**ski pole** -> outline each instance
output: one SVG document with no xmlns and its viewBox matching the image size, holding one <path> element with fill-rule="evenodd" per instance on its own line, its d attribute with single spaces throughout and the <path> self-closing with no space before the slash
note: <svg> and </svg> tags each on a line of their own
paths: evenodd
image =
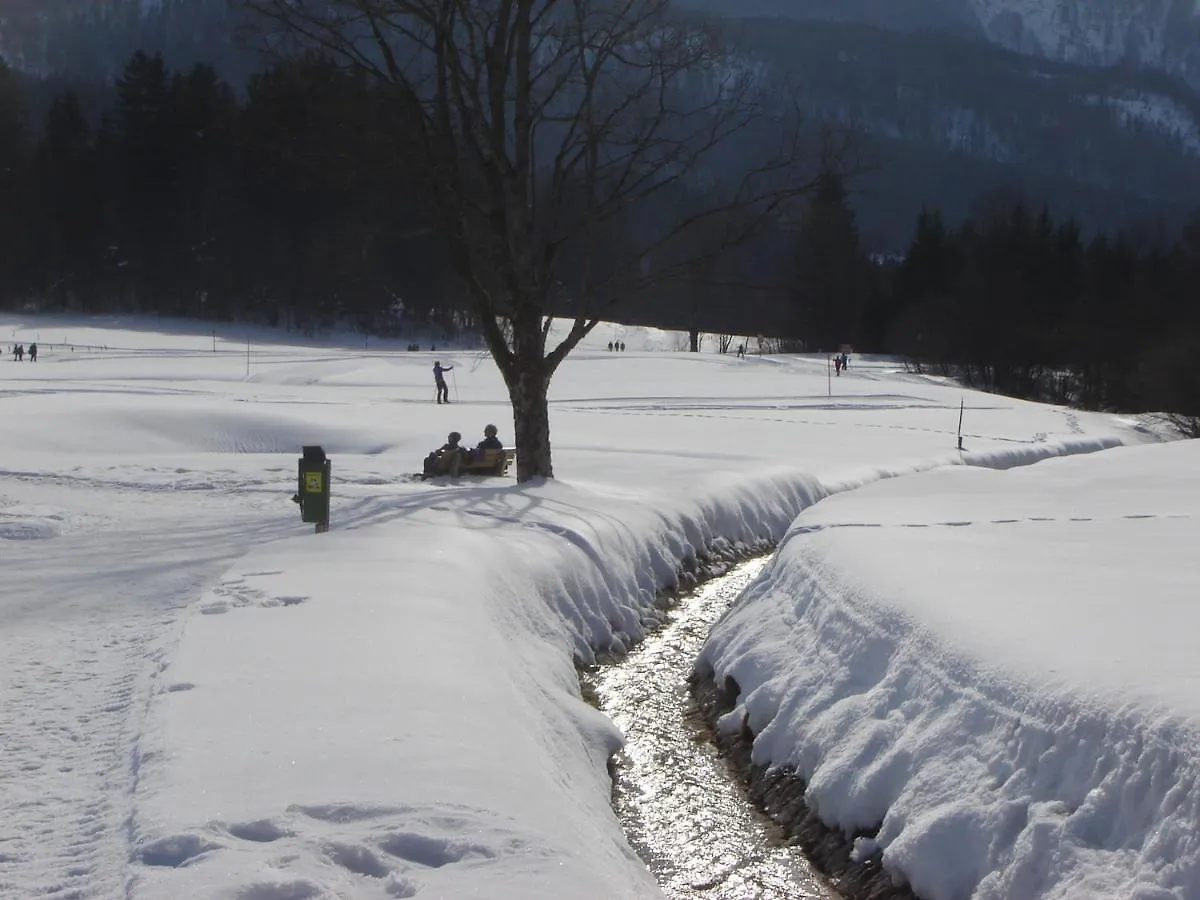
<svg viewBox="0 0 1200 900">
<path fill-rule="evenodd" d="M 459 393 L 457 387 L 456 376 L 453 369 L 451 369 L 452 373 L 452 382 L 454 387 L 455 397 L 455 403 L 459 402 Z"/>
</svg>

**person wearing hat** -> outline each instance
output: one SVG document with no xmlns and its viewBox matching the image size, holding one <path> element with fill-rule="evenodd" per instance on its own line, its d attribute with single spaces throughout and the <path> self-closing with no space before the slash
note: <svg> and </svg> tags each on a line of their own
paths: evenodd
<svg viewBox="0 0 1200 900">
<path fill-rule="evenodd" d="M 424 463 L 424 476 L 430 476 L 444 473 L 454 476 L 459 474 L 465 450 L 460 444 L 461 435 L 457 430 L 449 433 L 447 443 L 437 450 L 429 454 Z"/>
<path fill-rule="evenodd" d="M 433 371 L 435 382 L 435 386 L 436 400 L 438 404 L 449 403 L 449 393 L 447 384 L 444 378 L 444 373 L 453 370 L 453 366 L 443 367 L 439 361 L 435 361 Z"/>
<path fill-rule="evenodd" d="M 503 445 L 497 436 L 498 430 L 496 426 L 492 424 L 488 424 L 484 430 L 484 439 L 477 444 L 477 449 L 481 451 L 490 450 L 503 450 Z"/>
</svg>

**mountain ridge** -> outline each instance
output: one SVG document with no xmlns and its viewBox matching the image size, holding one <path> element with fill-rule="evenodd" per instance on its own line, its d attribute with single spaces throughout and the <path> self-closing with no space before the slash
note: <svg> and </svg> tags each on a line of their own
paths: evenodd
<svg viewBox="0 0 1200 900">
<path fill-rule="evenodd" d="M 822 0 L 745 0 L 749 15 L 721 21 L 728 49 L 762 77 L 781 103 L 799 102 L 810 119 L 850 123 L 860 130 L 889 167 L 864 180 L 864 226 L 881 234 L 876 246 L 893 247 L 903 238 L 923 202 L 963 215 L 973 197 L 999 185 L 1098 227 L 1109 228 L 1159 218 L 1179 225 L 1200 193 L 1200 94 L 1180 76 L 1139 67 L 1127 59 L 1106 67 L 1043 59 L 990 43 L 967 3 L 990 4 L 996 9 L 1033 0 L 845 0 L 837 9 Z M 42 5 L 25 0 L 22 6 L 6 5 L 7 22 L 21 10 L 35 32 L 0 31 L 0 48 L 31 63 L 33 71 L 65 73 L 67 81 L 108 92 L 133 50 L 162 51 L 169 66 L 178 70 L 199 62 L 210 62 L 234 85 L 263 63 L 230 39 L 235 26 L 228 0 L 110 0 Z M 693 9 L 708 14 L 727 0 L 691 0 Z M 812 15 L 767 17 L 766 10 L 782 5 Z M 890 26 L 861 21 L 875 15 L 893 16 Z M 1146 0 L 1165 10 L 1172 0 Z M 1126 0 L 1099 0 L 1116 8 Z"/>
<path fill-rule="evenodd" d="M 683 6 L 730 18 L 777 16 L 791 19 L 858 22 L 897 31 L 939 31 L 986 42 L 1031 57 L 1086 66 L 1106 67 L 1121 64 L 1155 69 L 1179 77 L 1195 89 L 1200 89 L 1200 5 L 1193 0 L 1019 0 L 682 0 Z"/>
</svg>

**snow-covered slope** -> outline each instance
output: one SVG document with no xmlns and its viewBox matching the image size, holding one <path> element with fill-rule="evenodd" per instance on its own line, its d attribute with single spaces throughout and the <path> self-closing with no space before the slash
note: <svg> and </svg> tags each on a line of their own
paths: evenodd
<svg viewBox="0 0 1200 900">
<path fill-rule="evenodd" d="M 1187 79 L 1192 85 L 1200 85 L 1200 17 L 1195 0 L 978 0 L 965 0 L 988 39 L 1005 47 L 1036 56 L 1088 65 L 1111 65 L 1124 62 L 1171 72 Z"/>
</svg>

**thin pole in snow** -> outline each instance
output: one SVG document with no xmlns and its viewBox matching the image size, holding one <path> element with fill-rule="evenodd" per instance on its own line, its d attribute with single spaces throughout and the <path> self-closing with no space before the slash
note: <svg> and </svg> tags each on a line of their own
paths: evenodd
<svg viewBox="0 0 1200 900">
<path fill-rule="evenodd" d="M 454 388 L 455 398 L 455 403 L 459 402 L 459 393 L 457 387 L 456 376 L 453 367 L 451 367 L 452 375 L 452 383 Z"/>
<path fill-rule="evenodd" d="M 247 338 L 246 373 L 246 377 L 250 378 L 251 356 L 251 341 L 249 335 Z"/>
<path fill-rule="evenodd" d="M 965 397 L 960 402 L 960 415 L 958 427 L 958 438 L 957 436 L 958 451 L 963 449 L 962 427 L 963 421 L 963 416 L 965 409 Z"/>
<path fill-rule="evenodd" d="M 216 334 L 215 329 L 212 332 L 212 352 L 215 353 L 216 351 Z"/>
<path fill-rule="evenodd" d="M 830 399 L 832 395 L 832 359 L 830 356 L 827 360 L 827 394 Z"/>
</svg>

